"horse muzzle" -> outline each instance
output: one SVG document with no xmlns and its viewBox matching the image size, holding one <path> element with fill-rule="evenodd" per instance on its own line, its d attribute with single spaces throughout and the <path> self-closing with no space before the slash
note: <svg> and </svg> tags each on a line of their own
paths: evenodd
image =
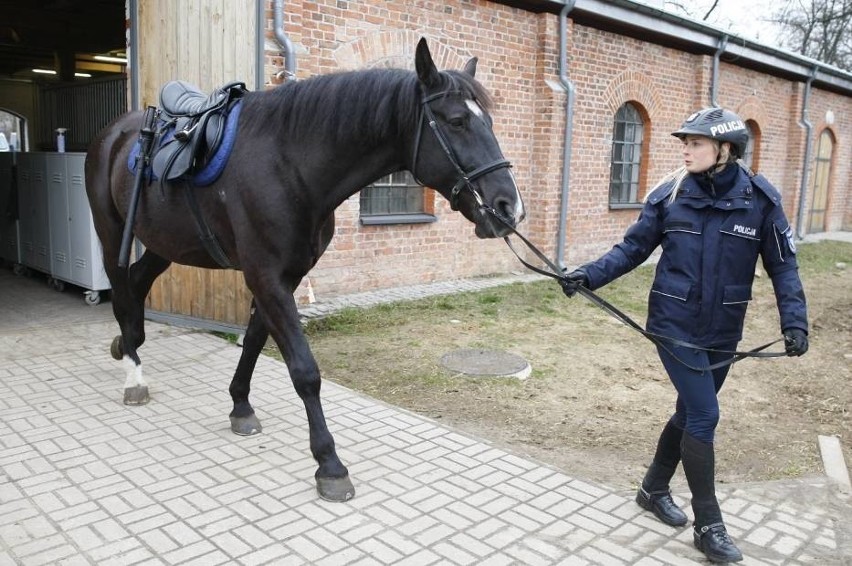
<svg viewBox="0 0 852 566">
<path fill-rule="evenodd" d="M 513 234 L 517 226 L 525 218 L 525 212 L 522 206 L 518 207 L 507 199 L 503 201 L 497 199 L 494 207 L 483 205 L 475 210 L 475 235 L 482 239 L 503 237 Z"/>
<path fill-rule="evenodd" d="M 482 192 L 489 193 L 487 187 L 471 188 L 477 197 L 476 201 L 477 205 L 475 212 L 476 235 L 481 238 L 488 238 L 503 237 L 511 234 L 524 219 L 526 215 L 525 206 L 510 169 L 507 169 L 511 182 L 509 186 L 504 186 L 497 194 L 493 195 L 488 204 L 480 195 L 480 190 L 486 189 Z"/>
</svg>

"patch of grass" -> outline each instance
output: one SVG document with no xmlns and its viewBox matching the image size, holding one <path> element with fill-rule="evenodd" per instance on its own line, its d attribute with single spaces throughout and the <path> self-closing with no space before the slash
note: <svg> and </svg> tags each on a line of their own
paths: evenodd
<svg viewBox="0 0 852 566">
<path fill-rule="evenodd" d="M 233 333 L 229 333 L 218 331 L 212 331 L 211 333 L 216 336 L 225 340 L 233 344 L 236 344 L 238 339 L 238 335 Z"/>
<path fill-rule="evenodd" d="M 385 331 L 413 320 L 435 320 L 444 318 L 451 311 L 453 317 L 469 323 L 485 324 L 496 319 L 514 321 L 537 319 L 540 324 L 547 318 L 561 319 L 566 316 L 586 316 L 593 312 L 605 313 L 581 297 L 566 298 L 555 281 L 547 280 L 528 283 L 517 283 L 479 291 L 466 292 L 411 301 L 402 301 L 364 309 L 346 308 L 326 317 L 307 321 L 306 333 L 311 337 L 333 334 L 346 335 Z M 598 291 L 600 295 L 641 323 L 647 312 L 647 296 L 654 274 L 654 265 L 640 267 Z M 852 243 L 825 241 L 798 246 L 798 259 L 802 276 L 808 276 L 838 271 L 837 264 L 843 262 L 852 267 Z M 228 339 L 236 341 L 236 336 L 228 334 Z"/>
<path fill-rule="evenodd" d="M 782 480 L 801 477 L 809 471 L 807 467 L 800 463 L 795 462 L 791 462 L 781 468 L 771 470 L 767 479 L 774 480 Z"/>
<path fill-rule="evenodd" d="M 314 336 L 325 333 L 334 332 L 348 333 L 368 331 L 371 323 L 376 317 L 374 312 L 367 310 L 351 307 L 347 307 L 330 316 L 309 320 L 306 325 L 305 331 L 308 336 Z"/>
<path fill-rule="evenodd" d="M 541 324 L 545 318 L 560 319 L 588 308 L 598 311 L 597 307 L 579 297 L 567 299 L 556 282 L 547 280 L 528 283 L 516 283 L 480 291 L 472 291 L 417 300 L 396 302 L 363 309 L 349 307 L 322 318 L 307 321 L 305 330 L 309 338 L 332 335 L 348 335 L 373 332 L 382 332 L 404 324 L 408 321 L 433 321 L 446 318 L 446 314 L 471 324 L 488 324 L 497 321 L 535 319 Z M 653 267 L 641 267 L 601 290 L 601 295 L 635 317 L 645 317 L 647 290 L 653 275 Z"/>
<path fill-rule="evenodd" d="M 523 329 L 548 324 L 558 324 L 568 320 L 588 328 L 598 327 L 611 316 L 580 296 L 567 299 L 557 283 L 550 279 L 528 283 L 517 283 L 483 290 L 384 304 L 370 308 L 347 308 L 326 317 L 307 321 L 306 332 L 311 339 L 375 334 L 376 343 L 385 343 L 407 326 L 413 328 L 410 337 L 395 347 L 416 348 L 426 339 L 434 341 L 434 329 L 425 334 L 415 328 L 443 328 L 442 334 L 458 334 L 460 325 L 449 326 L 450 320 L 461 321 L 461 326 L 478 337 L 472 339 L 486 346 L 499 347 L 512 344 Z M 642 324 L 647 313 L 647 298 L 655 267 L 649 264 L 636 269 L 598 291 L 601 296 Z M 826 241 L 799 246 L 798 258 L 803 278 L 838 272 L 838 262 L 852 263 L 852 243 Z"/>
<path fill-rule="evenodd" d="M 797 258 L 801 275 L 811 275 L 838 271 L 837 263 L 845 263 L 848 269 L 852 269 L 852 244 L 846 242 L 832 241 L 823 241 L 819 242 L 797 245 Z"/>
</svg>

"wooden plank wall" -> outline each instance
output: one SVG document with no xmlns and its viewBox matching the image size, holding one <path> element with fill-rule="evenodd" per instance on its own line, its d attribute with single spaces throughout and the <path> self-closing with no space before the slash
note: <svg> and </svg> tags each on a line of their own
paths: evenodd
<svg viewBox="0 0 852 566">
<path fill-rule="evenodd" d="M 142 106 L 157 105 L 160 87 L 169 80 L 180 79 L 196 85 L 204 91 L 209 91 L 228 82 L 240 80 L 253 89 L 255 82 L 256 9 L 254 0 L 146 0 L 138 3 L 139 69 L 140 98 Z M 240 272 L 229 270 L 207 270 L 173 265 L 155 282 L 146 304 L 146 309 L 172 315 L 180 315 L 232 325 L 243 326 L 247 324 L 251 297 Z"/>
</svg>

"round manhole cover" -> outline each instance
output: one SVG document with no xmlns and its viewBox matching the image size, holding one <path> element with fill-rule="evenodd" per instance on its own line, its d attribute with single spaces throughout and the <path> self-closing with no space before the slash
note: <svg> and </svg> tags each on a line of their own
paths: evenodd
<svg viewBox="0 0 852 566">
<path fill-rule="evenodd" d="M 440 360 L 442 366 L 452 372 L 475 376 L 514 377 L 525 380 L 531 373 L 531 367 L 527 361 L 517 355 L 502 351 L 475 349 L 463 349 L 444 354 Z"/>
</svg>

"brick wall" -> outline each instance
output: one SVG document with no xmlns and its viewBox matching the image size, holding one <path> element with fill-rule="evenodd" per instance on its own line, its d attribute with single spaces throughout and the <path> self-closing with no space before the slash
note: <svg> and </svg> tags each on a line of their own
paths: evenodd
<svg viewBox="0 0 852 566">
<path fill-rule="evenodd" d="M 555 253 L 559 218 L 566 95 L 558 83 L 558 19 L 555 15 L 535 14 L 483 0 L 453 0 L 406 2 L 383 0 L 291 0 L 286 3 L 285 30 L 298 49 L 298 77 L 379 64 L 412 67 L 417 39 L 427 37 L 439 68 L 460 68 L 471 55 L 480 57 L 477 76 L 495 97 L 495 130 L 507 158 L 511 160 L 528 209 L 528 219 L 521 228 L 552 257 Z M 712 58 L 568 22 L 568 78 L 576 87 L 565 259 L 568 266 L 591 259 L 615 244 L 639 211 L 608 209 L 612 125 L 615 111 L 628 100 L 639 106 L 647 122 L 645 192 L 664 174 L 680 165 L 680 142 L 669 134 L 694 110 L 708 105 Z M 423 225 L 361 226 L 357 194 L 338 208 L 336 239 L 309 277 L 313 292 L 320 297 L 386 287 L 523 270 L 501 241 L 478 241 L 471 225 L 438 196 L 435 200 L 436 223 Z M 759 169 L 783 191 L 785 211 L 796 222 L 805 145 L 804 129 L 799 125 L 804 85 L 723 62 L 720 70 L 719 103 L 757 124 L 760 134 Z M 852 229 L 852 200 L 849 187 L 852 176 L 852 98 L 813 88 L 810 99 L 815 141 L 823 128 L 830 128 L 836 141 L 826 229 Z M 266 81 L 271 87 L 284 64 L 272 37 L 272 11 L 268 11 Z"/>
</svg>

